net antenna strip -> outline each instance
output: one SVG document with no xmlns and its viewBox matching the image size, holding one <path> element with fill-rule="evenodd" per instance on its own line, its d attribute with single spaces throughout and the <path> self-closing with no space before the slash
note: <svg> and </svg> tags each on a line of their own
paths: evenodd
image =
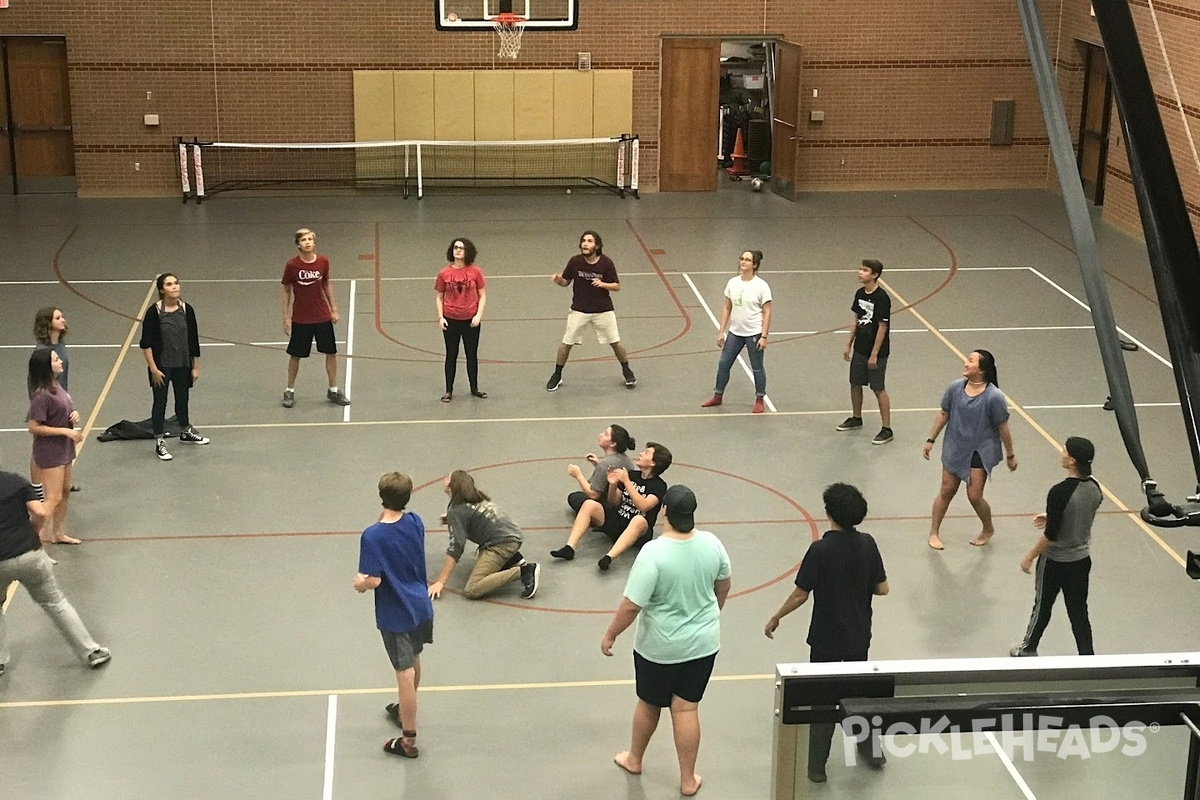
<svg viewBox="0 0 1200 800">
<path fill-rule="evenodd" d="M 878 744 L 894 758 L 913 754 L 915 736 L 959 736 L 971 741 L 986 734 L 1004 738 L 1056 735 L 1063 747 L 1073 731 L 1075 737 L 1101 729 L 1157 730 L 1156 726 L 1182 726 L 1190 732 L 1184 784 L 1184 800 L 1200 800 L 1200 652 L 1181 653 L 1013 658 L 944 659 L 778 664 L 776 668 L 771 799 L 797 800 L 817 795 L 806 776 L 810 725 L 835 724 L 843 727 L 846 765 L 853 764 L 859 747 Z M 1041 752 L 1042 746 L 1021 743 L 1016 746 Z M 947 750 L 929 746 L 928 752 L 945 754 Z M 1063 773 L 1064 786 L 1071 776 Z"/>
<path fill-rule="evenodd" d="M 194 198 L 197 203 L 224 191 L 275 190 L 333 190 L 400 189 L 406 198 L 413 192 L 422 199 L 427 188 L 472 189 L 518 188 L 552 190 L 595 189 L 638 198 L 639 142 L 637 135 L 626 134 L 614 137 L 574 139 L 474 141 L 415 140 L 317 143 L 258 143 L 214 142 L 180 139 L 176 142 L 177 169 L 183 201 Z"/>
</svg>

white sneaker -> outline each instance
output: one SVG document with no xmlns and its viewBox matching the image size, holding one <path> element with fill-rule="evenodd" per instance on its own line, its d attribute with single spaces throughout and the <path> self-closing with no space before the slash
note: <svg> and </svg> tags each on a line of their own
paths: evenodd
<svg viewBox="0 0 1200 800">
<path fill-rule="evenodd" d="M 156 444 L 155 449 L 155 453 L 158 458 L 163 461 L 170 461 L 173 457 L 166 448 L 165 442 L 160 440 Z"/>
</svg>

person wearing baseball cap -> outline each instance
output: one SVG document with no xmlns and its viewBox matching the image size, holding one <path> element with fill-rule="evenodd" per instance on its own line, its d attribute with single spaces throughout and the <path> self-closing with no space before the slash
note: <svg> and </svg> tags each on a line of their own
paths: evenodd
<svg viewBox="0 0 1200 800">
<path fill-rule="evenodd" d="M 1028 628 L 1021 642 L 1009 649 L 1011 657 L 1035 656 L 1043 634 L 1050 620 L 1053 606 L 1061 591 L 1079 655 L 1094 655 L 1094 646 L 1087 605 L 1091 564 L 1090 551 L 1091 529 L 1103 495 L 1099 486 L 1092 476 L 1092 464 L 1096 449 L 1089 439 L 1074 436 L 1067 439 L 1059 461 L 1069 476 L 1048 491 L 1045 512 L 1034 516 L 1033 525 L 1044 532 L 1022 560 L 1020 567 L 1026 573 L 1035 573 L 1035 598 Z"/>
<path fill-rule="evenodd" d="M 630 748 L 615 755 L 614 762 L 629 774 L 641 774 L 644 754 L 664 708 L 670 708 L 680 774 L 680 793 L 691 797 L 699 791 L 703 779 L 694 772 L 700 740 L 698 707 L 707 686 L 720 645 L 720 613 L 731 587 L 731 564 L 723 544 L 710 532 L 695 529 L 696 495 L 685 485 L 670 486 L 662 498 L 665 526 L 660 536 L 643 546 L 630 572 L 622 601 L 601 643 L 601 653 L 610 657 L 616 638 L 637 620 L 633 653 L 638 701 L 634 713 Z"/>
</svg>

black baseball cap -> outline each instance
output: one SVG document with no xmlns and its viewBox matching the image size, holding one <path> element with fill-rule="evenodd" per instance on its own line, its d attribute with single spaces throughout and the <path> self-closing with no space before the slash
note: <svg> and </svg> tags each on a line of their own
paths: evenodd
<svg viewBox="0 0 1200 800">
<path fill-rule="evenodd" d="M 1078 463 L 1082 465 L 1090 465 L 1094 458 L 1095 454 L 1095 448 L 1093 443 L 1086 438 L 1073 436 L 1066 439 L 1065 448 L 1068 454 Z"/>
<path fill-rule="evenodd" d="M 663 497 L 662 503 L 668 521 L 674 530 L 681 533 L 686 533 L 694 530 L 694 513 L 697 507 L 697 498 L 690 488 L 681 484 L 670 486 Z"/>
</svg>

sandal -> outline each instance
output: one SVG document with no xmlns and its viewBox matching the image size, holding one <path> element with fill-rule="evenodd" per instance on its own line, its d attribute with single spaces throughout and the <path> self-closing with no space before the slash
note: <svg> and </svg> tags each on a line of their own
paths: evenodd
<svg viewBox="0 0 1200 800">
<path fill-rule="evenodd" d="M 405 736 L 393 738 L 386 741 L 383 746 L 385 752 L 400 756 L 406 758 L 414 759 L 418 757 L 419 751 L 415 743 L 415 733 L 411 732 L 405 732 Z M 411 737 L 406 734 L 412 733 Z"/>
<path fill-rule="evenodd" d="M 388 718 L 392 720 L 395 724 L 403 730 L 403 725 L 400 716 L 399 703 L 390 703 L 385 706 L 385 712 Z"/>
<path fill-rule="evenodd" d="M 471 393 L 474 397 L 482 399 L 486 399 L 488 396 L 487 392 L 473 389 Z"/>
<path fill-rule="evenodd" d="M 452 400 L 452 394 L 448 392 L 441 397 L 441 403 L 450 403 Z"/>
</svg>

